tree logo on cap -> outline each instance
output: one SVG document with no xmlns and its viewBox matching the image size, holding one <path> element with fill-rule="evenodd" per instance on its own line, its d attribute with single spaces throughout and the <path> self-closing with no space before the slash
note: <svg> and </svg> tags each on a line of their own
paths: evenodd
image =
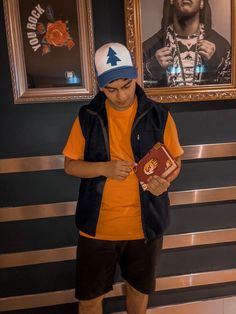
<svg viewBox="0 0 236 314">
<path fill-rule="evenodd" d="M 118 61 L 122 61 L 116 56 L 117 54 L 110 46 L 108 52 L 107 57 L 108 57 L 107 64 L 109 64 L 110 62 L 111 66 L 116 66 Z"/>
</svg>

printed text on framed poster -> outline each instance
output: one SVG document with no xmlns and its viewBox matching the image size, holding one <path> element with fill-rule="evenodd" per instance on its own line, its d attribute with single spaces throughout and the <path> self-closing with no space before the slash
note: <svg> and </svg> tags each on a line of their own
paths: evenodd
<svg viewBox="0 0 236 314">
<path fill-rule="evenodd" d="M 96 90 L 96 85 L 94 71 L 92 62 L 94 53 L 91 8 L 91 2 L 84 0 L 71 0 L 65 1 L 49 0 L 6 0 L 4 4 L 5 16 L 9 51 L 14 97 L 15 103 L 36 102 L 63 101 L 79 100 L 92 98 L 95 94 Z"/>
</svg>

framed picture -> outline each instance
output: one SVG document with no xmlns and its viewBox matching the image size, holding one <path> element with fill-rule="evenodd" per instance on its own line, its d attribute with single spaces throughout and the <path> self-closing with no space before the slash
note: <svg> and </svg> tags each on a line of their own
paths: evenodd
<svg viewBox="0 0 236 314">
<path fill-rule="evenodd" d="M 139 73 L 138 82 L 144 89 L 148 96 L 160 102 L 180 102 L 228 99 L 236 99 L 235 48 L 235 24 L 236 0 L 193 0 L 189 1 L 171 0 L 124 0 L 125 12 L 127 45 L 132 54 Z"/>
<path fill-rule="evenodd" d="M 65 1 L 51 0 L 4 0 L 4 8 L 12 82 L 15 103 L 23 103 L 69 101 L 90 99 L 96 94 L 96 85 L 93 61 L 94 52 L 91 1 L 89 0 L 69 0 Z"/>
</svg>

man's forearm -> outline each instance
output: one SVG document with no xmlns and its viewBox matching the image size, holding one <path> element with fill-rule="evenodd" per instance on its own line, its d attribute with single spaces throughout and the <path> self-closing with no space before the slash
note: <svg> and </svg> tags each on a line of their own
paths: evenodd
<svg viewBox="0 0 236 314">
<path fill-rule="evenodd" d="M 97 177 L 103 175 L 103 162 L 89 162 L 81 160 L 73 160 L 66 157 L 65 159 L 64 168 L 66 173 L 73 176 L 84 178 L 90 178 Z"/>
<path fill-rule="evenodd" d="M 64 168 L 66 173 L 70 175 L 76 176 L 82 178 L 92 178 L 100 176 L 105 176 L 105 177 L 117 180 L 124 180 L 129 175 L 133 168 L 134 162 L 122 160 L 113 160 L 102 162 L 89 162 L 81 160 L 74 160 L 67 157 L 66 156 Z"/>
</svg>

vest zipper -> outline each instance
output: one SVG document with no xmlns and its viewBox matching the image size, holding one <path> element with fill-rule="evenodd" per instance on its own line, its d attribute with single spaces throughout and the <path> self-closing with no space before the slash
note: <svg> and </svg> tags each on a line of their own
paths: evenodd
<svg viewBox="0 0 236 314">
<path fill-rule="evenodd" d="M 143 213 L 142 206 L 142 190 L 140 193 L 141 210 L 141 219 L 142 225 L 144 236 L 144 240 L 145 244 L 147 244 L 148 238 L 146 232 L 145 226 Z M 151 106 L 150 108 L 142 113 L 137 119 L 134 123 L 132 127 L 131 132 L 131 134 L 138 123 L 151 109 Z M 137 141 L 140 141 L 140 135 L 138 132 L 137 137 Z M 141 189 L 140 185 L 139 188 Z"/>
<path fill-rule="evenodd" d="M 144 116 L 151 110 L 151 106 L 149 109 L 145 111 L 135 120 L 131 130 L 131 134 L 138 123 L 143 117 Z"/>
<path fill-rule="evenodd" d="M 110 160 L 110 153 L 108 136 L 107 131 L 105 127 L 104 123 L 102 119 L 99 115 L 99 114 L 89 109 L 86 110 L 89 112 L 89 113 L 97 116 L 101 124 L 103 134 L 105 142 L 105 145 L 107 153 L 108 160 Z M 143 214 L 142 205 L 141 206 L 141 218 L 144 235 L 144 240 L 145 244 L 147 243 L 148 239 L 145 228 L 145 226 Z M 140 120 L 148 113 L 151 108 L 149 108 L 149 109 L 142 113 L 134 123 L 132 127 L 131 132 L 132 133 L 134 129 Z M 137 138 L 138 142 L 140 140 L 140 136 L 138 133 Z M 141 198 L 141 192 L 140 194 L 140 200 Z"/>
</svg>

